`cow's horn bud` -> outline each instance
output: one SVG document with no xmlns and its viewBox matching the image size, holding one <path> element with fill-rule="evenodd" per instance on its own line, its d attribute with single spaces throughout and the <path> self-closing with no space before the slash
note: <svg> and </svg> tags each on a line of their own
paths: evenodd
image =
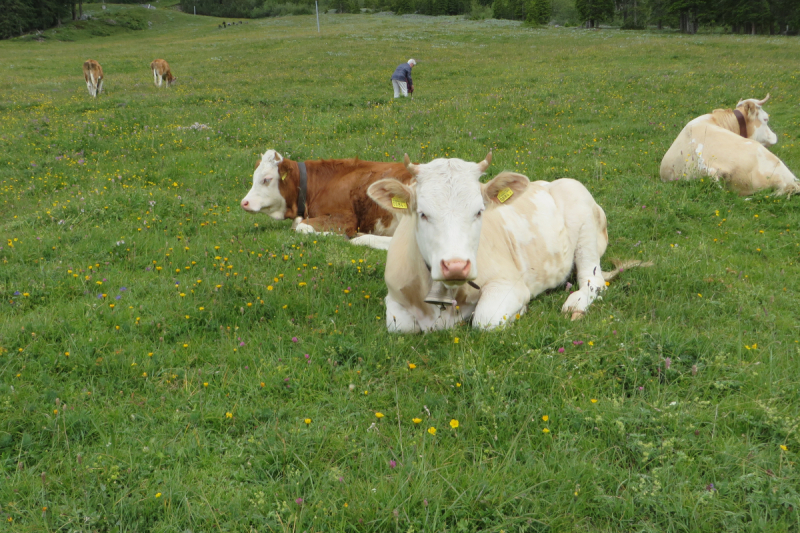
<svg viewBox="0 0 800 533">
<path fill-rule="evenodd" d="M 487 169 L 491 162 L 492 156 L 492 152 L 490 151 L 485 158 L 479 165 L 481 172 L 483 172 Z"/>
<path fill-rule="evenodd" d="M 413 176 L 417 176 L 418 174 L 418 165 L 412 164 L 409 157 L 407 153 L 405 154 L 404 155 L 404 164 L 407 169 Z"/>
<path fill-rule="evenodd" d="M 759 101 L 758 100 L 758 105 L 760 106 L 764 106 L 762 105 L 769 100 L 770 96 L 769 92 L 764 99 Z"/>
</svg>

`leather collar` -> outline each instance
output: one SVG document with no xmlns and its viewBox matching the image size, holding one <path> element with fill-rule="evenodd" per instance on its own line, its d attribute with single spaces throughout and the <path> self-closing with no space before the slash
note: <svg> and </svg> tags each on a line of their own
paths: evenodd
<svg viewBox="0 0 800 533">
<path fill-rule="evenodd" d="M 306 219 L 306 212 L 307 208 L 306 204 L 307 190 L 307 174 L 305 162 L 297 162 L 300 176 L 297 206 L 297 215 Z"/>
<path fill-rule="evenodd" d="M 745 119 L 743 115 L 738 109 L 734 109 L 733 112 L 737 119 L 739 126 L 739 133 L 743 138 L 747 138 L 747 130 L 746 123 Z"/>
</svg>

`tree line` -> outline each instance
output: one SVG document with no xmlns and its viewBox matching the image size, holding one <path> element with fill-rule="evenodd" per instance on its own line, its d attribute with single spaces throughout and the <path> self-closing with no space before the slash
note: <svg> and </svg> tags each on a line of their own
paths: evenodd
<svg viewBox="0 0 800 533">
<path fill-rule="evenodd" d="M 800 30 L 800 0 L 320 0 L 320 10 L 334 9 L 344 13 L 359 13 L 363 7 L 372 10 L 389 10 L 398 14 L 415 13 L 430 15 L 466 15 L 472 18 L 496 18 L 527 21 L 532 24 L 548 24 L 555 12 L 561 13 L 568 3 L 569 19 L 559 22 L 585 25 L 591 28 L 603 23 L 617 25 L 625 29 L 639 29 L 651 26 L 676 28 L 685 33 L 696 33 L 700 27 L 724 27 L 735 33 L 758 34 L 797 34 Z M 61 25 L 65 21 L 81 18 L 84 0 L 0 0 L 0 38 L 8 38 L 36 30 L 42 30 Z M 198 14 L 229 18 L 252 18 L 314 13 L 314 0 L 180 0 L 183 11 L 191 13 L 195 8 Z M 144 0 L 114 0 L 118 3 L 139 3 Z"/>
<path fill-rule="evenodd" d="M 564 22 L 596 27 L 602 23 L 617 25 L 625 29 L 642 29 L 649 26 L 674 28 L 686 33 L 696 33 L 701 26 L 725 27 L 734 33 L 767 34 L 797 34 L 800 29 L 800 0 L 320 0 L 320 10 L 334 9 L 343 13 L 358 13 L 363 7 L 372 10 L 388 10 L 400 14 L 415 13 L 427 15 L 471 15 L 475 18 L 496 18 L 526 21 L 533 24 L 545 24 L 551 21 L 551 14 L 567 2 L 576 14 L 577 19 Z M 315 0 L 181 0 L 184 11 L 191 12 L 195 6 L 198 13 L 223 17 L 252 17 L 313 12 Z"/>
</svg>

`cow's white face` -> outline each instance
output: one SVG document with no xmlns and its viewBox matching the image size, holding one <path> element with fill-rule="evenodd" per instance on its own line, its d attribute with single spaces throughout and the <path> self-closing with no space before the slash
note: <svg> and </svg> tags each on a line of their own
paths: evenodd
<svg viewBox="0 0 800 533">
<path fill-rule="evenodd" d="M 445 282 L 448 287 L 456 286 L 477 277 L 477 251 L 481 232 L 482 214 L 486 207 L 484 201 L 479 180 L 483 170 L 478 164 L 455 159 L 439 159 L 418 167 L 416 194 L 416 209 L 412 216 L 416 217 L 415 234 L 420 252 L 431 270 L 432 279 Z"/>
<path fill-rule="evenodd" d="M 442 282 L 451 289 L 478 277 L 477 256 L 484 210 L 499 205 L 498 194 L 504 190 L 511 190 L 511 196 L 500 195 L 508 204 L 526 189 L 529 179 L 518 174 L 502 173 L 486 184 L 481 184 L 479 180 L 491 160 L 490 153 L 482 163 L 467 162 L 460 159 L 437 159 L 425 165 L 406 164 L 409 170 L 416 178 L 416 186 L 409 187 L 396 180 L 387 179 L 374 183 L 368 190 L 369 196 L 384 208 L 398 214 L 414 217 L 415 238 L 421 255 L 430 270 L 433 280 Z"/>
<path fill-rule="evenodd" d="M 287 205 L 285 200 L 281 194 L 279 188 L 281 177 L 279 173 L 279 166 L 284 158 L 274 150 L 267 150 L 263 155 L 260 162 L 254 172 L 253 179 L 253 184 L 249 192 L 241 201 L 242 208 L 253 213 L 262 212 L 266 213 L 275 220 L 284 220 Z"/>
<path fill-rule="evenodd" d="M 749 137 L 759 143 L 766 147 L 777 144 L 777 135 L 768 127 L 769 115 L 763 110 L 762 105 L 769 98 L 769 94 L 764 100 L 750 99 L 744 100 L 739 102 L 736 107 L 742 111 L 754 127 L 754 133 Z"/>
</svg>

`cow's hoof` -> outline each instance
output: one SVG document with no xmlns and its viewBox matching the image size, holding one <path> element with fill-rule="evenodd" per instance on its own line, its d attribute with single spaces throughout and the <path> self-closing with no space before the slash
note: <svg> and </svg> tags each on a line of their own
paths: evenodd
<svg viewBox="0 0 800 533">
<path fill-rule="evenodd" d="M 294 230 L 299 233 L 309 234 L 310 233 L 315 233 L 315 229 L 310 225 L 300 222 L 302 223 L 298 223 Z"/>
<path fill-rule="evenodd" d="M 571 316 L 571 320 L 574 321 L 581 319 L 585 316 L 585 312 L 583 311 L 574 311 Z"/>
</svg>

